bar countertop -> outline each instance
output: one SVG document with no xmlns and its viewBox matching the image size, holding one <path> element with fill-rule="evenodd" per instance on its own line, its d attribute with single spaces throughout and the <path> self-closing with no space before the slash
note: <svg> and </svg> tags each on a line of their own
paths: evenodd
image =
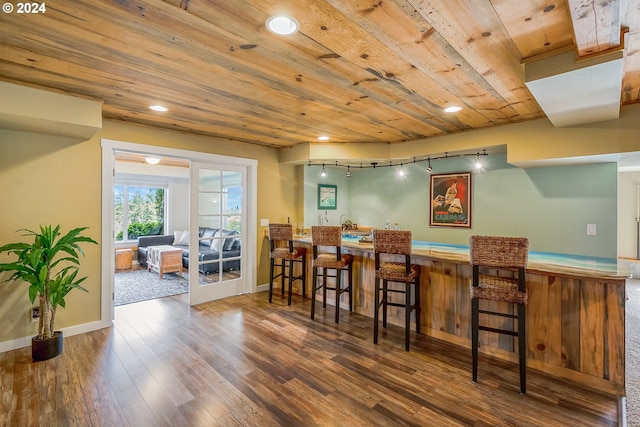
<svg viewBox="0 0 640 427">
<path fill-rule="evenodd" d="M 529 251 L 528 272 L 563 276 L 622 281 L 631 277 L 631 267 L 629 261 L 621 259 L 545 252 Z M 469 263 L 469 247 L 465 245 L 446 244 L 442 243 L 421 241 L 413 241 L 413 256 L 458 263 Z M 373 244 L 360 242 L 362 236 L 352 236 L 344 235 L 342 239 L 343 248 L 369 252 L 373 251 Z M 296 236 L 295 240 L 306 243 L 311 245 L 311 239 L 309 235 Z"/>
</svg>

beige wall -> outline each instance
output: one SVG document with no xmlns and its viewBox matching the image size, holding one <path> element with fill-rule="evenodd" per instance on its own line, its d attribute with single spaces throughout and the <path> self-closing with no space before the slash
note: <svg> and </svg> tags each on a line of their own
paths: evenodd
<svg viewBox="0 0 640 427">
<path fill-rule="evenodd" d="M 100 197 L 100 147 L 96 142 L 75 143 L 61 137 L 51 137 L 21 132 L 0 130 L 0 188 L 1 211 L 0 232 L 0 243 L 4 244 L 21 240 L 21 236 L 14 231 L 23 228 L 37 230 L 40 224 L 61 224 L 64 232 L 77 226 L 89 226 L 88 236 L 100 241 L 101 226 Z M 97 320 L 100 314 L 100 248 L 94 245 L 85 247 L 86 258 L 82 261 L 80 274 L 89 276 L 84 285 L 90 293 L 74 292 L 67 297 L 68 310 L 61 310 L 56 326 L 60 328 Z M 35 334 L 37 323 L 30 323 L 28 312 L 30 305 L 27 295 L 28 286 L 4 283 L 0 285 L 0 342 Z"/>
<path fill-rule="evenodd" d="M 622 107 L 619 119 L 604 122 L 559 128 L 554 127 L 547 119 L 542 119 L 507 125 L 499 126 L 402 143 L 370 145 L 366 143 L 338 144 L 332 155 L 331 144 L 313 142 L 282 151 L 280 155 L 281 162 L 306 163 L 310 160 L 317 162 L 327 161 L 328 166 L 333 160 L 357 162 L 363 158 L 375 159 L 379 156 L 384 159 L 409 159 L 417 157 L 441 156 L 445 153 L 474 152 L 478 150 L 487 149 L 492 153 L 506 150 L 508 163 L 521 167 L 532 167 L 549 166 L 582 162 L 597 163 L 607 161 L 603 156 L 615 153 L 640 152 L 640 103 Z"/>
<path fill-rule="evenodd" d="M 105 121 L 101 132 L 88 141 L 78 142 L 63 138 L 15 131 L 0 130 L 0 182 L 4 183 L 0 189 L 1 210 L 0 233 L 0 245 L 19 240 L 15 230 L 22 228 L 35 228 L 42 224 L 61 224 L 65 230 L 77 226 L 90 226 L 89 235 L 99 242 L 101 237 L 101 138 L 253 159 L 258 161 L 258 184 L 257 207 L 258 218 L 268 218 L 273 222 L 295 216 L 295 166 L 278 164 L 278 153 L 276 149 L 226 141 L 145 127 Z M 85 284 L 90 293 L 74 292 L 67 297 L 67 308 L 60 311 L 56 327 L 63 328 L 100 320 L 100 247 L 88 247 L 81 268 L 81 274 L 89 276 Z M 32 335 L 36 332 L 36 324 L 28 321 L 29 304 L 26 285 L 20 286 L 1 284 L 0 289 L 0 343 Z M 254 246 L 258 263 L 257 284 L 268 283 L 268 251 L 263 227 L 258 225 L 258 236 Z"/>
<path fill-rule="evenodd" d="M 302 207 L 304 196 L 302 170 L 288 162 L 299 161 L 304 163 L 310 156 L 309 146 L 279 152 L 275 149 L 114 122 L 105 121 L 102 130 L 90 140 L 79 142 L 60 137 L 0 129 L 0 179 L 3 184 L 0 190 L 0 244 L 17 241 L 15 231 L 20 228 L 35 228 L 42 224 L 62 224 L 65 229 L 77 226 L 90 226 L 89 235 L 99 241 L 101 234 L 101 138 L 224 155 L 250 158 L 258 160 L 258 219 L 267 218 L 272 222 L 286 221 L 289 216 L 294 224 L 305 220 Z M 507 161 L 523 164 L 556 157 L 585 156 L 630 151 L 640 151 L 640 142 L 637 137 L 640 126 L 640 104 L 623 108 L 620 120 L 599 124 L 559 129 L 553 128 L 544 120 L 460 134 L 388 147 L 391 157 L 415 156 L 437 152 L 461 150 L 492 145 L 507 145 Z M 81 274 L 89 276 L 86 285 L 90 293 L 75 292 L 68 297 L 68 308 L 59 313 L 57 326 L 61 328 L 93 322 L 100 318 L 100 247 L 87 247 L 87 256 L 82 265 Z M 22 288 L 0 283 L 0 343 L 33 335 L 36 329 L 28 318 L 29 303 L 25 284 Z M 257 285 L 268 282 L 268 253 L 264 227 L 257 223 L 258 231 L 255 247 L 258 266 Z M 300 152 L 306 152 L 309 157 L 297 159 Z M 340 152 L 340 157 L 348 159 L 349 153 Z"/>
</svg>

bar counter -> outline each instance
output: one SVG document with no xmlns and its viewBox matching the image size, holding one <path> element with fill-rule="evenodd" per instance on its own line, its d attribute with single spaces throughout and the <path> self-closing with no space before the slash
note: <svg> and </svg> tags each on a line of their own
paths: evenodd
<svg viewBox="0 0 640 427">
<path fill-rule="evenodd" d="M 552 376 L 567 379 L 612 395 L 625 395 L 625 280 L 631 276 L 628 262 L 622 260 L 538 252 L 531 251 L 529 257 L 526 280 L 528 293 L 527 328 L 528 368 L 538 370 Z M 423 334 L 457 344 L 470 349 L 471 341 L 469 284 L 471 273 L 468 246 L 415 241 L 413 245 L 412 262 L 421 266 L 421 306 L 420 321 Z M 374 257 L 372 243 L 360 243 L 360 237 L 343 236 L 342 251 L 354 255 L 354 311 L 373 318 L 374 296 Z M 498 358 L 514 362 L 517 370 L 517 338 L 480 331 L 480 352 Z M 389 307 L 389 323 L 404 327 L 404 312 L 402 308 Z M 510 311 L 511 304 L 481 301 L 481 307 Z M 494 320 L 489 325 L 508 329 L 513 327 L 513 321 L 507 318 Z M 307 250 L 307 292 L 311 291 L 311 250 Z M 295 236 L 297 246 L 311 247 L 310 236 Z M 348 309 L 347 295 L 343 295 L 340 302 L 341 308 Z M 334 295 L 328 295 L 328 303 L 335 305 Z M 501 276 L 513 274 L 509 271 L 500 271 Z M 299 284 L 293 292 L 302 293 Z"/>
</svg>

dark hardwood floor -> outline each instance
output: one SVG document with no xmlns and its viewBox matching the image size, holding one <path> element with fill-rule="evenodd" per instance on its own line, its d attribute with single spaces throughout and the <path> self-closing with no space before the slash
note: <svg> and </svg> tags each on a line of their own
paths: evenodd
<svg viewBox="0 0 640 427">
<path fill-rule="evenodd" d="M 309 320 L 310 300 L 295 296 L 291 307 L 276 292 L 273 305 L 268 304 L 266 293 L 234 297 L 190 308 L 182 295 L 117 307 L 115 327 L 65 338 L 63 354 L 51 360 L 34 364 L 30 359 L 30 347 L 0 354 L 0 425 L 11 426 L 431 426 L 617 426 L 617 400 L 528 370 L 528 395 L 520 396 L 517 366 L 485 357 L 480 358 L 479 384 L 471 382 L 471 351 L 423 336 L 413 336 L 410 353 L 404 351 L 403 329 L 393 326 L 382 332 L 379 346 L 372 343 L 372 318 L 341 312 L 339 327 L 333 323 L 333 306 L 324 313 L 319 304 L 315 321 Z"/>
</svg>

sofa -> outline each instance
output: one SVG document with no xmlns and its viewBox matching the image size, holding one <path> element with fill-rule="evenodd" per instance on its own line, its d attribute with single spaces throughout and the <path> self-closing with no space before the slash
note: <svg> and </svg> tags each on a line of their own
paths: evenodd
<svg viewBox="0 0 640 427">
<path fill-rule="evenodd" d="M 239 257 L 241 253 L 241 244 L 238 232 L 229 230 L 200 227 L 199 232 L 198 259 L 199 271 L 206 275 L 219 272 L 219 262 L 209 263 L 205 261 L 214 261 L 220 259 L 220 252 L 222 252 L 222 259 L 235 257 Z M 168 245 L 182 249 L 182 263 L 185 268 L 189 268 L 189 254 L 188 239 L 179 236 L 180 232 L 177 232 L 173 235 L 140 236 L 138 239 L 138 261 L 141 266 L 147 267 L 148 246 Z M 223 271 L 240 270 L 240 260 L 236 259 L 222 262 Z M 218 233 L 222 233 L 223 239 L 216 239 Z M 179 240 L 175 240 L 177 236 Z"/>
</svg>

